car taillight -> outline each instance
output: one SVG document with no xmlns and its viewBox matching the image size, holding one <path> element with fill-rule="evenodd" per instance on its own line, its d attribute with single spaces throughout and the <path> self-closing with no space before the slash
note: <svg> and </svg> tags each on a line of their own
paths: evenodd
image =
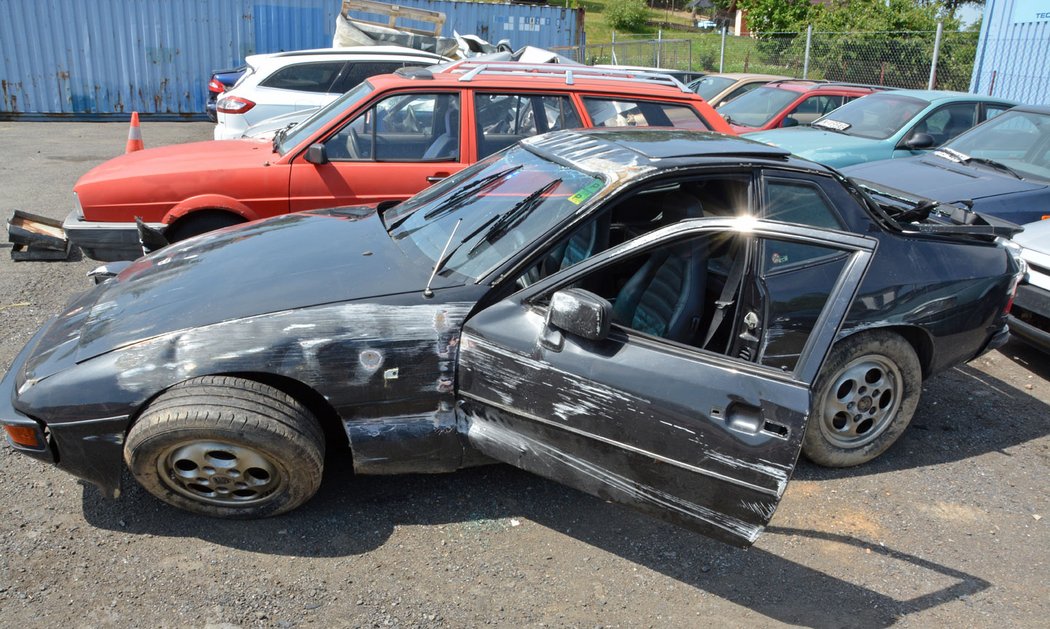
<svg viewBox="0 0 1050 629">
<path fill-rule="evenodd" d="M 211 79 L 208 85 L 208 91 L 215 93 L 221 93 L 225 92 L 225 87 L 222 83 L 215 79 Z"/>
<path fill-rule="evenodd" d="M 255 106 L 255 102 L 236 96 L 229 96 L 221 99 L 217 103 L 217 111 L 229 114 L 241 114 L 247 112 Z"/>
</svg>

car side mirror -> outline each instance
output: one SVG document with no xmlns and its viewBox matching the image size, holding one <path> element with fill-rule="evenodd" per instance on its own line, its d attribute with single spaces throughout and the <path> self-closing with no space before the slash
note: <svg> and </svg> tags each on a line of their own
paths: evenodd
<svg viewBox="0 0 1050 629">
<path fill-rule="evenodd" d="M 800 122 L 794 117 L 788 116 L 782 121 L 780 125 L 783 128 L 800 126 Z"/>
<path fill-rule="evenodd" d="M 305 155 L 305 160 L 310 163 L 317 165 L 322 165 L 329 162 L 325 145 L 320 143 L 314 143 L 309 146 Z"/>
<path fill-rule="evenodd" d="M 605 339 L 609 332 L 612 315 L 612 307 L 610 302 L 588 291 L 577 288 L 569 288 L 557 292 L 552 296 L 547 317 L 547 325 L 569 334 L 596 341 Z"/>
<path fill-rule="evenodd" d="M 921 150 L 931 148 L 935 146 L 935 140 L 930 134 L 923 132 L 916 132 L 911 135 L 904 143 L 905 148 L 912 150 Z"/>
</svg>

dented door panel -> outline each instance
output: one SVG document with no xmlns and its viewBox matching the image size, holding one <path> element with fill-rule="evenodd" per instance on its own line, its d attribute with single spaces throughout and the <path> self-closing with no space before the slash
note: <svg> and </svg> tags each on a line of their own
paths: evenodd
<svg viewBox="0 0 1050 629">
<path fill-rule="evenodd" d="M 851 253 L 793 372 L 773 369 L 614 327 L 606 339 L 591 341 L 549 328 L 543 299 L 533 300 L 631 254 L 640 244 L 623 245 L 556 275 L 473 316 L 463 328 L 458 375 L 462 429 L 471 445 L 486 455 L 736 545 L 750 546 L 773 515 L 793 470 L 800 448 L 810 401 L 810 386 L 856 291 L 875 244 L 871 240 L 801 227 L 758 222 L 743 229 L 757 237 L 774 236 L 841 248 Z M 652 240 L 681 238 L 685 234 L 729 230 L 730 221 L 709 219 L 660 231 Z M 562 335 L 559 343 L 548 342 L 552 334 Z"/>
</svg>

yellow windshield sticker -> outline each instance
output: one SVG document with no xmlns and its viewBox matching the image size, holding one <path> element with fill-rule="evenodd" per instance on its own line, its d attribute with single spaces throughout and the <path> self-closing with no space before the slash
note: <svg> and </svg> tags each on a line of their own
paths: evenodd
<svg viewBox="0 0 1050 629">
<path fill-rule="evenodd" d="M 599 179 L 594 179 L 592 182 L 568 198 L 568 201 L 573 204 L 578 205 L 591 197 L 601 189 L 603 185 L 603 181 Z"/>
</svg>

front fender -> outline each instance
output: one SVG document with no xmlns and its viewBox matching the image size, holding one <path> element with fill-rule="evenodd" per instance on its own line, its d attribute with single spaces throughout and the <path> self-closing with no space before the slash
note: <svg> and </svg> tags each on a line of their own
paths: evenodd
<svg viewBox="0 0 1050 629">
<path fill-rule="evenodd" d="M 162 222 L 169 225 L 190 213 L 201 210 L 218 210 L 227 211 L 239 215 L 247 221 L 257 220 L 261 218 L 256 212 L 240 201 L 229 196 L 218 194 L 204 194 L 188 198 L 173 206 L 164 216 Z"/>
</svg>

